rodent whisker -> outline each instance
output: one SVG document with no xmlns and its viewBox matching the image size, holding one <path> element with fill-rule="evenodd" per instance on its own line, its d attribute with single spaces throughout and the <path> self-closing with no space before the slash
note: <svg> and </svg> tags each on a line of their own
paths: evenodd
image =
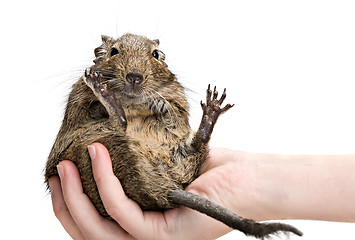
<svg viewBox="0 0 355 240">
<path fill-rule="evenodd" d="M 101 83 L 105 83 L 103 84 L 107 83 L 114 82 L 118 81 L 118 78 L 112 78 L 108 79 L 103 79 L 105 80 Z"/>
<path fill-rule="evenodd" d="M 158 92 L 156 90 L 152 89 L 152 91 L 156 94 L 163 100 L 165 104 L 168 104 L 169 108 L 168 106 L 167 110 L 170 116 L 170 123 L 174 122 L 174 119 L 173 119 L 171 111 L 175 114 L 174 115 L 175 119 L 178 119 L 178 117 L 175 111 L 167 99 Z"/>
<path fill-rule="evenodd" d="M 163 82 L 174 83 L 173 81 L 168 81 L 164 79 L 156 78 L 152 79 L 155 81 Z"/>
<path fill-rule="evenodd" d="M 103 69 L 105 70 L 100 70 L 100 73 L 105 77 L 110 77 L 115 78 L 116 76 L 117 71 L 124 71 L 124 68 L 120 68 L 113 70 L 109 70 Z"/>
<path fill-rule="evenodd" d="M 117 39 L 102 35 L 102 44 L 94 50 L 95 56 L 95 65 L 90 65 L 90 76 L 88 76 L 88 68 L 80 72 L 79 80 L 73 85 L 69 94 L 62 124 L 47 161 L 45 179 L 47 186 L 50 177 L 58 174 L 57 164 L 64 159 L 72 160 L 80 172 L 83 189 L 98 211 L 105 218 L 111 218 L 105 209 L 94 181 L 87 146 L 93 142 L 101 142 L 110 153 L 113 171 L 122 184 L 125 193 L 144 210 L 154 211 L 175 208 L 181 205 L 201 212 L 224 223 L 228 226 L 242 231 L 246 234 L 262 238 L 281 231 L 286 231 L 301 235 L 303 234 L 291 226 L 277 223 L 263 224 L 244 219 L 205 198 L 185 191 L 186 187 L 198 177 L 198 172 L 208 156 L 208 143 L 215 123 L 220 115 L 232 106 L 228 104 L 224 109 L 219 106 L 224 100 L 225 95 L 217 99 L 217 93 L 214 89 L 213 98 L 209 86 L 207 92 L 206 103 L 202 104 L 203 114 L 198 132 L 192 130 L 189 123 L 189 106 L 186 96 L 186 88 L 177 80 L 164 62 L 165 56 L 158 48 L 151 53 L 152 45 L 155 49 L 159 44 L 159 40 L 151 40 L 145 37 L 132 34 L 127 34 Z M 130 76 L 127 72 L 132 71 Z"/>
<path fill-rule="evenodd" d="M 119 83 L 118 85 L 116 81 L 112 81 L 112 83 L 114 83 L 112 87 L 111 88 L 112 91 L 115 92 L 122 92 L 123 90 L 122 86 L 119 85 Z"/>
</svg>

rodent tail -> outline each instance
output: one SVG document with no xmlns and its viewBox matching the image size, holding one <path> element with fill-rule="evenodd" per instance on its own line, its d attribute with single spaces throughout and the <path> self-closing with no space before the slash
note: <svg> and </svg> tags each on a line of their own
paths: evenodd
<svg viewBox="0 0 355 240">
<path fill-rule="evenodd" d="M 207 215 L 222 222 L 231 228 L 239 230 L 245 234 L 260 238 L 267 237 L 272 234 L 276 234 L 280 232 L 291 232 L 301 237 L 303 234 L 302 232 L 290 225 L 279 223 L 261 223 L 251 220 L 240 217 L 228 210 L 214 203 L 209 200 L 192 193 L 182 190 L 174 190 L 169 192 L 168 196 L 170 201 L 176 204 L 185 206 L 198 211 Z"/>
</svg>

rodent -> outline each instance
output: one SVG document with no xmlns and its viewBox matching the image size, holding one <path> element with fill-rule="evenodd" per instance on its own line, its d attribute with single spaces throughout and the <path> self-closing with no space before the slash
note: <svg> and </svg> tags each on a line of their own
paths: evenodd
<svg viewBox="0 0 355 240">
<path fill-rule="evenodd" d="M 48 158 L 45 170 L 45 183 L 52 176 L 57 174 L 56 167 L 60 161 L 68 159 L 74 162 L 79 170 L 84 190 L 102 216 L 110 218 L 102 203 L 93 177 L 90 158 L 86 147 L 95 141 L 105 145 L 111 155 L 113 171 L 120 181 L 127 196 L 137 202 L 143 210 L 161 210 L 174 208 L 183 205 L 208 215 L 245 234 L 262 238 L 281 231 L 292 232 L 300 236 L 303 234 L 299 230 L 289 225 L 278 223 L 258 223 L 241 217 L 208 200 L 184 190 L 197 176 L 200 168 L 208 156 L 208 143 L 218 116 L 234 106 L 227 103 L 223 108 L 221 106 L 226 97 L 226 90 L 219 98 L 215 87 L 213 92 L 208 85 L 206 103 L 201 103 L 203 114 L 199 129 L 195 132 L 189 127 L 189 109 L 184 90 L 164 61 L 165 57 L 164 53 L 158 49 L 159 41 L 132 34 L 127 34 L 117 39 L 102 35 L 102 45 L 95 49 L 95 63 L 73 86 L 67 104 L 63 122 Z"/>
</svg>

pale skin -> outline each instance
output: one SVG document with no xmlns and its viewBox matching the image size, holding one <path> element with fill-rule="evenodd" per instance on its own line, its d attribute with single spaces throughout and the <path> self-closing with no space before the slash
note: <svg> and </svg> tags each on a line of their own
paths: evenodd
<svg viewBox="0 0 355 240">
<path fill-rule="evenodd" d="M 209 158 L 201 171 L 201 175 L 186 189 L 207 198 L 231 210 L 241 216 L 259 221 L 263 220 L 288 219 L 305 219 L 350 222 L 355 222 L 355 191 L 353 187 L 355 183 L 355 155 L 338 155 L 334 156 L 261 154 L 250 153 L 225 149 L 211 149 Z M 108 220 L 99 215 L 89 199 L 83 192 L 78 171 L 74 164 L 70 161 L 62 161 L 58 166 L 60 178 L 53 176 L 49 181 L 52 194 L 52 201 L 55 214 L 65 229 L 73 239 L 214 239 L 231 231 L 228 227 L 217 221 L 185 207 L 181 207 L 163 212 L 143 212 L 135 202 L 126 197 L 118 179 L 113 175 L 110 157 L 105 147 L 97 142 L 88 147 L 92 160 L 94 176 L 101 198 L 107 211 L 114 220 Z"/>
</svg>

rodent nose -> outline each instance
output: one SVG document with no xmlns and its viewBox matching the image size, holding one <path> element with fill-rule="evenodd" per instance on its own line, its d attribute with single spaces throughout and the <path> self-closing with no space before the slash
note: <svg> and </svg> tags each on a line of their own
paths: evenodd
<svg viewBox="0 0 355 240">
<path fill-rule="evenodd" d="M 141 74 L 137 73 L 128 73 L 126 76 L 126 80 L 131 84 L 141 84 L 143 80 L 143 76 Z"/>
</svg>

